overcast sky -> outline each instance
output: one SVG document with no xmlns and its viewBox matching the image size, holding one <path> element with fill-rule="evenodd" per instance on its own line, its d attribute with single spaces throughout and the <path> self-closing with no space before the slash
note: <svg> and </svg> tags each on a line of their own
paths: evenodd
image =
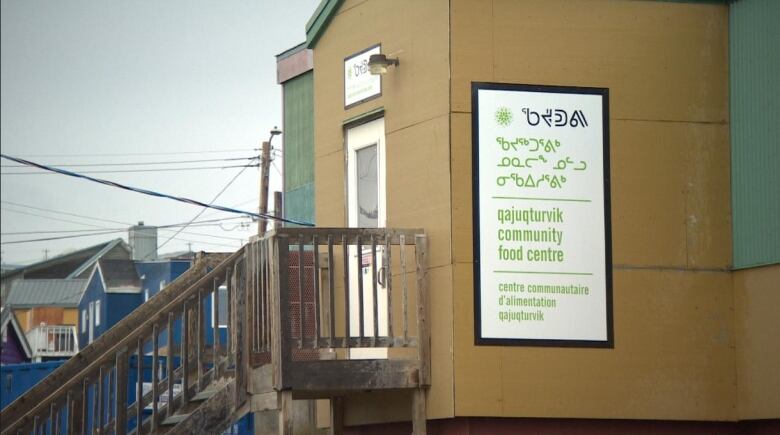
<svg viewBox="0 0 780 435">
<path fill-rule="evenodd" d="M 281 124 L 281 91 L 276 82 L 275 55 L 305 40 L 305 23 L 317 7 L 319 0 L 192 1 L 46 1 L 0 0 L 2 24 L 0 118 L 0 143 L 3 153 L 51 165 L 91 165 L 101 163 L 148 163 L 140 166 L 68 166 L 74 172 L 107 171 L 88 175 L 209 203 L 243 168 L 131 173 L 118 171 L 165 168 L 220 167 L 244 164 L 249 160 L 228 160 L 151 165 L 147 162 L 232 159 L 253 157 L 273 126 Z M 143 221 L 149 226 L 189 222 L 202 208 L 126 191 L 62 175 L 10 175 L 14 172 L 37 172 L 4 159 L 0 187 L 2 194 L 2 261 L 7 264 L 25 264 L 120 237 L 128 238 L 126 232 L 56 240 L 13 244 L 8 242 L 83 234 L 75 231 L 124 228 L 128 224 Z M 189 228 L 161 248 L 160 253 L 189 249 L 212 251 L 234 251 L 257 230 L 247 219 L 232 219 Z M 251 211 L 257 211 L 259 169 L 248 167 L 214 203 Z M 231 214 L 207 210 L 197 221 L 236 217 Z M 277 157 L 271 186 L 279 191 L 281 162 Z M 160 230 L 160 245 L 175 233 Z M 274 147 L 280 149 L 281 141 L 276 137 Z"/>
</svg>

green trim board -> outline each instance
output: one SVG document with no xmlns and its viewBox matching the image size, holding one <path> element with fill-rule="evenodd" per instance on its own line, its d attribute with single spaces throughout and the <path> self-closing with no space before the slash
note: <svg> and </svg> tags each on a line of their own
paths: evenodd
<svg viewBox="0 0 780 435">
<path fill-rule="evenodd" d="M 308 48 L 313 48 L 326 29 L 331 19 L 332 19 L 339 7 L 343 2 L 343 0 L 322 0 L 320 4 L 312 16 L 307 23 L 306 28 L 307 41 L 306 42 Z"/>
<path fill-rule="evenodd" d="M 780 81 L 777 74 L 780 69 L 780 31 L 776 24 L 776 19 L 780 14 L 780 2 L 773 0 L 741 0 L 731 4 L 729 12 L 729 62 L 731 158 L 731 175 L 733 250 L 733 267 L 737 269 L 780 263 L 780 168 L 780 105 Z"/>
</svg>

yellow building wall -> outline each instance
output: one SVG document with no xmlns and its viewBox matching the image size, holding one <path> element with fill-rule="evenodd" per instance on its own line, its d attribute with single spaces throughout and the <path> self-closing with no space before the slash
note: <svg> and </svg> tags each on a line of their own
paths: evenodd
<svg viewBox="0 0 780 435">
<path fill-rule="evenodd" d="M 452 280 L 450 198 L 449 81 L 449 0 L 430 0 L 422 1 L 348 0 L 343 3 L 314 49 L 315 198 L 316 226 L 346 226 L 344 121 L 379 108 L 385 109 L 387 202 L 387 227 L 424 228 L 429 238 L 430 293 L 432 341 L 432 386 L 428 394 L 428 418 L 441 418 L 454 416 L 452 333 Z M 400 67 L 393 67 L 383 78 L 383 96 L 344 110 L 344 58 L 378 43 L 382 43 L 382 52 L 400 59 Z M 369 394 L 347 399 L 345 424 L 354 424 L 378 421 L 410 419 L 411 400 L 406 393 Z"/>
<path fill-rule="evenodd" d="M 733 282 L 729 270 L 731 255 L 728 106 L 727 101 L 728 8 L 724 5 L 648 1 L 590 0 L 451 0 L 451 86 L 452 242 L 454 293 L 454 388 L 456 416 L 561 417 L 640 419 L 731 420 L 737 419 Z M 553 85 L 607 87 L 610 93 L 611 177 L 615 349 L 474 346 L 474 327 L 471 168 L 471 81 Z M 757 389 L 749 392 L 758 399 L 768 392 Z M 751 366 L 745 372 L 763 374 L 762 368 Z"/>
<path fill-rule="evenodd" d="M 14 309 L 14 314 L 20 326 L 25 333 L 30 331 L 30 309 Z"/>
<path fill-rule="evenodd" d="M 63 310 L 63 317 L 62 324 L 65 325 L 78 326 L 78 308 L 67 308 Z"/>
<path fill-rule="evenodd" d="M 780 340 L 777 335 L 780 330 L 780 315 L 777 310 L 780 305 L 780 264 L 765 267 L 742 270 L 734 272 L 734 278 L 737 348 L 736 354 L 737 364 L 739 419 L 759 419 L 780 418 Z"/>
</svg>

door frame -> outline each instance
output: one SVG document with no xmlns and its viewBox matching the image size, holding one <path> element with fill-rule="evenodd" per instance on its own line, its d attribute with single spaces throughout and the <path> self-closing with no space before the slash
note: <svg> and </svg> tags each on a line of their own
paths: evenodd
<svg viewBox="0 0 780 435">
<path fill-rule="evenodd" d="M 344 127 L 345 209 L 346 227 L 358 227 L 356 168 L 353 162 L 359 150 L 375 145 L 377 162 L 377 227 L 385 227 L 387 220 L 387 180 L 385 120 L 383 111 L 377 111 L 360 117 L 353 122 L 345 123 Z M 387 348 L 354 348 L 349 351 L 349 359 L 382 359 L 387 358 Z M 364 318 L 364 326 L 373 325 L 373 319 Z M 372 293 L 373 284 L 364 287 L 364 292 Z M 377 262 L 381 262 L 382 256 L 378 246 Z M 351 320 L 348 329 L 348 336 L 353 334 Z M 355 270 L 350 272 L 351 280 L 359 272 Z M 364 305 L 370 305 L 369 299 L 364 296 Z M 387 325 L 383 328 L 380 323 L 379 331 L 387 330 Z M 380 307 L 379 320 L 387 316 L 382 316 Z M 350 258 L 359 254 L 355 252 L 350 254 Z M 349 300 L 351 305 L 358 302 Z M 383 293 L 377 288 L 378 295 Z M 355 250 L 353 245 L 349 251 Z"/>
<path fill-rule="evenodd" d="M 380 117 L 345 129 L 345 188 L 346 198 L 345 205 L 346 211 L 345 215 L 347 227 L 357 227 L 357 210 L 352 207 L 357 195 L 356 186 L 352 181 L 356 168 L 352 168 L 350 163 L 358 151 L 376 144 L 378 165 L 377 172 L 378 179 L 377 194 L 378 207 L 377 227 L 385 227 L 387 215 L 386 204 L 386 150 L 385 139 L 384 118 Z M 371 139 L 376 133 L 370 130 L 381 125 L 381 130 L 374 144 Z M 357 143 L 355 147 L 349 142 L 350 133 L 358 136 L 352 139 Z"/>
</svg>

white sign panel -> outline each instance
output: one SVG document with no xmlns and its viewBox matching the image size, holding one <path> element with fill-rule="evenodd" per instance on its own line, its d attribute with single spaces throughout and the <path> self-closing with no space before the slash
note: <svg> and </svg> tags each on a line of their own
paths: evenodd
<svg viewBox="0 0 780 435">
<path fill-rule="evenodd" d="M 613 347 L 609 176 L 608 89 L 474 83 L 472 88 L 475 285 L 475 342 L 484 345 L 520 345 Z"/>
<path fill-rule="evenodd" d="M 376 45 L 344 59 L 344 95 L 345 107 L 350 107 L 375 97 L 381 95 L 381 76 L 377 75 L 371 75 L 368 66 L 369 57 L 373 54 L 379 54 L 381 50 L 380 45 Z"/>
</svg>

